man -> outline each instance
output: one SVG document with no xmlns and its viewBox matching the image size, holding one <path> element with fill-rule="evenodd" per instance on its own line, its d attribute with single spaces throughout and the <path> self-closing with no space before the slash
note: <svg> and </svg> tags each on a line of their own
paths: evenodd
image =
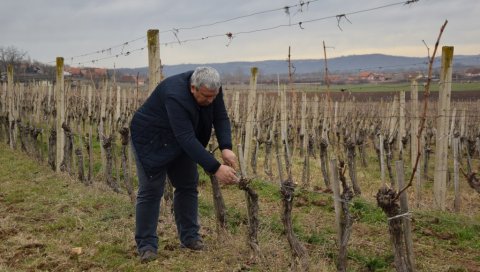
<svg viewBox="0 0 480 272">
<path fill-rule="evenodd" d="M 181 246 L 194 250 L 203 250 L 203 243 L 199 235 L 198 212 L 198 193 L 197 188 L 198 180 L 197 163 L 207 172 L 213 174 L 220 183 L 233 184 L 237 182 L 236 171 L 236 156 L 232 150 L 230 122 L 225 108 L 219 73 L 211 67 L 199 67 L 195 70 L 172 76 L 162 81 L 134 115 L 131 124 L 131 135 L 136 157 L 137 172 L 139 183 L 136 207 L 136 223 L 135 238 L 139 255 L 142 262 L 152 261 L 157 257 L 158 239 L 156 232 L 161 199 L 167 174 L 175 190 L 173 203 L 176 224 Z M 210 138 L 213 125 L 222 155 L 224 165 L 219 162 L 205 148 Z"/>
</svg>

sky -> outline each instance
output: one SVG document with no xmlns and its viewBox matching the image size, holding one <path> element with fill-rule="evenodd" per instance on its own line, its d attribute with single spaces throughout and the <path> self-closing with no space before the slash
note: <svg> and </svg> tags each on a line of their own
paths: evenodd
<svg viewBox="0 0 480 272">
<path fill-rule="evenodd" d="M 160 33 L 160 55 L 162 64 L 167 65 L 193 63 L 197 64 L 280 59 L 287 59 L 289 45 L 292 59 L 324 59 L 323 42 L 325 42 L 327 58 L 344 56 L 377 53 L 390 55 L 423 57 L 432 52 L 442 24 L 448 21 L 439 46 L 454 46 L 455 55 L 480 55 L 480 0 L 421 0 L 407 5 L 397 0 L 204 0 L 200 1 L 184 0 L 167 1 L 162 0 L 0 0 L 0 47 L 13 46 L 27 53 L 32 60 L 54 64 L 56 57 L 63 57 L 66 65 L 78 67 L 131 68 L 148 66 L 148 59 L 146 35 L 148 29 L 158 29 Z M 231 38 L 226 37 L 231 32 Z"/>
</svg>

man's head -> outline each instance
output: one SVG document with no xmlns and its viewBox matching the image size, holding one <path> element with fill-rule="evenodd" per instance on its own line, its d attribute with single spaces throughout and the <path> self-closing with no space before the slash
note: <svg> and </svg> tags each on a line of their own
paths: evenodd
<svg viewBox="0 0 480 272">
<path fill-rule="evenodd" d="M 218 71 L 211 67 L 197 67 L 191 77 L 190 82 L 190 90 L 196 101 L 200 106 L 207 106 L 212 103 L 216 96 L 218 95 L 220 86 L 221 86 L 220 77 Z"/>
</svg>

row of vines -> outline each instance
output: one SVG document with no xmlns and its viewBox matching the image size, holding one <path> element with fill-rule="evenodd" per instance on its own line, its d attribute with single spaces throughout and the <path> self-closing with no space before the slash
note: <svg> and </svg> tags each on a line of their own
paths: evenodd
<svg viewBox="0 0 480 272">
<path fill-rule="evenodd" d="M 286 236 L 291 247 L 294 267 L 302 271 L 309 270 L 308 251 L 296 237 L 292 227 L 292 209 L 294 200 L 299 191 L 312 191 L 334 195 L 339 249 L 337 266 L 339 271 L 345 271 L 347 266 L 347 247 L 353 221 L 349 213 L 349 203 L 356 197 L 365 197 L 377 190 L 376 201 L 389 217 L 388 224 L 394 249 L 396 271 L 415 271 L 414 259 L 409 227 L 410 211 L 407 200 L 413 201 L 416 209 L 427 208 L 450 209 L 461 212 L 469 209 L 469 204 L 461 202 L 463 194 L 480 193 L 480 184 L 475 175 L 480 156 L 480 101 L 448 101 L 447 111 L 442 100 L 430 101 L 423 117 L 424 99 L 420 95 L 424 85 L 413 81 L 409 90 L 399 89 L 396 95 L 380 100 L 357 101 L 350 93 L 337 94 L 334 100 L 324 87 L 290 85 L 286 86 L 257 86 L 257 70 L 253 68 L 250 86 L 224 86 L 225 101 L 231 119 L 233 139 L 240 162 L 241 187 L 247 197 L 249 222 L 249 244 L 255 258 L 262 258 L 257 236 L 258 218 L 258 195 L 248 184 L 254 178 L 278 184 L 284 206 L 282 217 Z M 129 140 L 129 122 L 134 112 L 148 96 L 148 92 L 139 86 L 121 86 L 106 80 L 99 86 L 87 82 L 59 81 L 62 86 L 45 82 L 27 83 L 14 83 L 10 75 L 8 83 L 2 85 L 0 91 L 0 141 L 29 154 L 41 163 L 49 165 L 53 170 L 66 172 L 88 186 L 95 182 L 107 184 L 114 192 L 128 194 L 135 201 L 135 172 Z M 220 228 L 225 228 L 225 207 L 218 184 L 211 176 L 217 218 Z M 452 187 L 440 187 L 440 200 L 428 184 L 442 178 L 454 185 L 452 190 L 445 190 Z M 418 155 L 422 153 L 412 188 L 404 194 L 396 194 L 407 187 Z M 445 165 L 437 167 L 439 140 L 447 144 L 443 156 L 447 158 Z M 358 175 L 372 168 L 372 163 L 377 173 Z M 216 140 L 212 138 L 209 148 L 214 153 Z M 424 116 L 424 129 L 418 130 Z M 374 160 L 368 158 L 375 153 Z M 445 174 L 437 177 L 438 172 Z"/>
</svg>

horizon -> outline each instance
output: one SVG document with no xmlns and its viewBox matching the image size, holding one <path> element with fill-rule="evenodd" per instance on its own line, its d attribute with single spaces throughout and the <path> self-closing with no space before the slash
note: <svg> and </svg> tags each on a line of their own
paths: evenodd
<svg viewBox="0 0 480 272">
<path fill-rule="evenodd" d="M 164 64 L 162 59 L 162 66 L 169 66 L 190 65 L 194 65 L 213 64 L 211 65 L 234 63 L 248 63 L 261 62 L 278 61 L 287 60 L 286 59 L 274 59 L 252 60 L 247 61 L 245 60 L 236 60 L 221 62 L 186 63 Z M 409 58 L 427 58 L 427 56 L 415 57 L 411 56 L 393 55 L 386 54 L 380 53 L 369 53 L 367 54 L 356 54 L 327 58 L 327 60 L 332 60 L 342 58 L 347 58 L 349 57 L 360 56 L 379 55 L 388 57 Z M 480 66 L 480 54 L 461 54 L 455 55 L 454 53 L 454 62 L 456 57 L 478 57 L 479 61 L 478 66 Z M 307 58 L 303 59 L 291 59 L 292 62 L 299 61 L 324 61 L 324 58 Z M 110 68 L 102 67 L 108 69 L 139 69 L 149 67 L 148 66 L 134 67 L 120 67 Z M 441 52 L 435 56 L 435 60 L 441 58 Z M 100 67 L 92 67 L 90 68 L 102 68 Z M 76 65 L 71 67 L 77 67 Z M 84 67 L 90 67 L 89 65 Z"/>
</svg>

